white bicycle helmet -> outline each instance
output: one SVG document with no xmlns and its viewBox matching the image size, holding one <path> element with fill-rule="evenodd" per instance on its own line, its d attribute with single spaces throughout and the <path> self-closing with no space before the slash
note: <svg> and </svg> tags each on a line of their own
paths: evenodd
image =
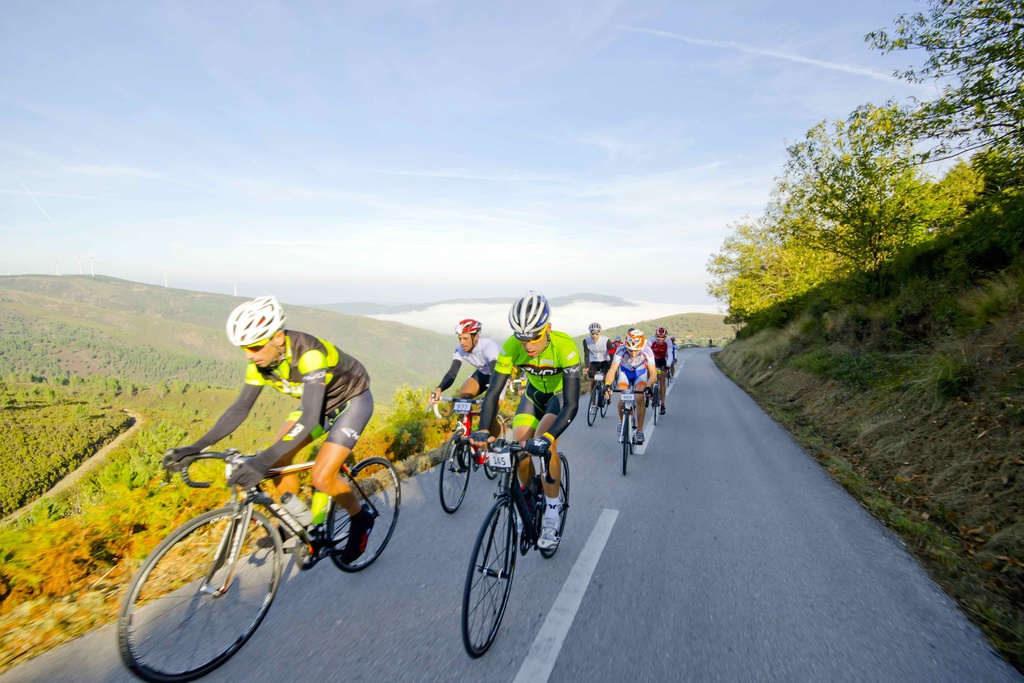
<svg viewBox="0 0 1024 683">
<path fill-rule="evenodd" d="M 547 299 L 541 294 L 531 291 L 528 294 L 514 302 L 509 312 L 508 321 L 515 337 L 521 341 L 530 341 L 543 329 L 548 322 L 550 309 Z"/>
<path fill-rule="evenodd" d="M 601 325 L 596 322 L 590 324 L 588 329 L 590 334 L 600 333 L 602 329 Z"/>
<path fill-rule="evenodd" d="M 235 308 L 229 316 L 226 327 L 227 335 L 231 343 L 236 346 L 247 346 L 268 339 L 285 325 L 285 316 L 282 308 L 274 296 L 264 296 L 242 304 Z"/>
</svg>

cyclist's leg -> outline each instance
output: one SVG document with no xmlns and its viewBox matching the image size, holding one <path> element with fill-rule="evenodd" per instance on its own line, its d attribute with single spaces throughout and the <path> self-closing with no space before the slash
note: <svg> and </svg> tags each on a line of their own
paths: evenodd
<svg viewBox="0 0 1024 683">
<path fill-rule="evenodd" d="M 332 496 L 336 504 L 342 506 L 353 516 L 360 512 L 360 503 L 348 484 L 339 474 L 341 468 L 366 426 L 373 412 L 373 399 L 369 389 L 350 400 L 332 426 L 326 439 L 319 449 L 311 474 L 313 485 L 319 490 Z"/>
<path fill-rule="evenodd" d="M 521 444 L 534 436 L 541 418 L 544 414 L 544 408 L 538 404 L 541 400 L 546 404 L 545 395 L 537 391 L 532 385 L 528 385 L 526 390 L 520 401 L 513 423 L 513 439 Z M 528 484 L 534 475 L 532 461 L 529 457 L 520 462 L 518 473 L 519 483 L 524 486 Z"/>
<path fill-rule="evenodd" d="M 557 455 L 557 439 L 553 439 L 550 450 L 551 456 L 548 466 L 548 478 L 543 483 L 545 494 L 549 499 L 557 499 L 559 495 L 559 483 L 561 475 L 561 462 Z M 557 417 L 560 407 L 559 399 L 555 395 L 549 402 L 544 415 L 541 419 L 536 430 L 537 434 L 545 434 Z"/>
<path fill-rule="evenodd" d="M 637 396 L 637 429 L 643 431 L 646 409 L 645 402 L 643 399 L 643 393 L 649 384 L 646 367 L 642 367 L 637 371 L 634 389 Z"/>
<path fill-rule="evenodd" d="M 467 398 L 474 398 L 483 394 L 487 391 L 490 385 L 491 376 L 483 373 L 477 369 L 466 381 L 460 391 L 460 396 Z M 488 433 L 496 438 L 501 437 L 501 427 L 496 413 L 488 428 Z"/>
<path fill-rule="evenodd" d="M 629 388 L 630 384 L 630 378 L 625 367 L 620 365 L 615 382 L 615 388 L 621 392 Z M 618 404 L 618 412 L 619 422 L 622 422 L 624 413 L 623 411 L 621 394 L 620 392 Z"/>
</svg>

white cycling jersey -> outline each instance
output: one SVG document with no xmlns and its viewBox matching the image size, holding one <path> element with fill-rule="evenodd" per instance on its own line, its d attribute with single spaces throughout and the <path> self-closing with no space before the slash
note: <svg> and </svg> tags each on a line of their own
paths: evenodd
<svg viewBox="0 0 1024 683">
<path fill-rule="evenodd" d="M 496 342 L 488 338 L 480 337 L 474 349 L 468 353 L 463 350 L 461 345 L 456 347 L 452 358 L 459 361 L 468 363 L 487 376 L 491 374 L 491 363 L 496 362 L 500 349 Z"/>
<path fill-rule="evenodd" d="M 588 351 L 590 363 L 608 361 L 610 357 L 607 350 L 608 342 L 608 336 L 600 335 L 596 343 L 591 336 L 585 337 L 584 342 Z"/>
<path fill-rule="evenodd" d="M 620 366 L 629 368 L 635 370 L 648 364 L 654 367 L 655 363 L 654 355 L 649 343 L 647 343 L 635 357 L 631 357 L 628 349 L 624 345 L 617 350 L 614 357 L 620 361 Z"/>
</svg>

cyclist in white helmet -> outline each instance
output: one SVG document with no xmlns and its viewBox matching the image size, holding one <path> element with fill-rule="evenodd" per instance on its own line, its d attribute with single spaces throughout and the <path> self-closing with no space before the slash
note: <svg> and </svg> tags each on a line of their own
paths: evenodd
<svg viewBox="0 0 1024 683">
<path fill-rule="evenodd" d="M 595 385 L 594 378 L 597 373 L 607 373 L 610 367 L 614 348 L 612 342 L 608 337 L 601 334 L 602 328 L 599 323 L 595 322 L 588 327 L 589 336 L 583 340 L 584 354 L 584 375 L 590 379 L 589 391 L 594 391 Z M 599 407 L 604 404 L 601 396 Z"/>
<path fill-rule="evenodd" d="M 489 338 L 481 337 L 482 324 L 478 320 L 466 318 L 458 323 L 455 330 L 459 343 L 453 353 L 451 366 L 436 388 L 430 393 L 430 401 L 435 404 L 440 399 L 441 393 L 452 385 L 463 363 L 466 362 L 475 368 L 474 373 L 464 382 L 459 391 L 459 398 L 474 398 L 488 389 L 499 352 L 499 348 L 496 342 Z M 500 426 L 496 416 L 490 426 L 490 433 L 495 436 L 500 435 Z"/>
<path fill-rule="evenodd" d="M 242 304 L 234 309 L 227 322 L 227 336 L 232 344 L 242 348 L 248 361 L 244 386 L 239 396 L 205 435 L 192 444 L 167 451 L 163 463 L 167 469 L 185 468 L 198 453 L 229 435 L 245 420 L 265 385 L 301 400 L 300 409 L 289 415 L 274 444 L 236 469 L 228 483 L 245 488 L 254 487 L 271 467 L 288 465 L 302 448 L 326 432 L 329 436 L 320 447 L 311 473 L 312 483 L 316 489 L 332 496 L 336 503 L 347 510 L 351 518 L 351 532 L 342 558 L 350 564 L 364 552 L 373 522 L 372 516 L 359 502 L 339 472 L 372 415 L 374 406 L 368 373 L 360 362 L 328 342 L 307 333 L 286 329 L 283 309 L 273 296 L 265 296 Z M 275 479 L 278 494 L 298 493 L 299 481 L 297 473 Z"/>
<path fill-rule="evenodd" d="M 567 428 L 578 411 L 580 390 L 580 358 L 574 341 L 569 335 L 551 329 L 549 303 L 542 295 L 531 291 L 512 305 L 509 314 L 509 322 L 514 334 L 504 343 L 496 364 L 492 381 L 481 409 L 480 424 L 487 424 L 496 415 L 502 387 L 514 368 L 518 367 L 529 381 L 520 402 L 513 423 L 515 440 L 524 443 L 531 454 L 540 455 L 551 453 L 548 477 L 542 484 L 547 500 L 538 547 L 542 549 L 556 548 L 559 542 L 559 483 L 561 476 L 561 463 L 557 455 L 557 439 Z M 532 477 L 530 459 L 525 459 L 518 472 L 520 484 L 525 486 Z M 484 431 L 476 431 L 470 439 L 476 447 L 483 447 L 495 438 Z"/>
</svg>

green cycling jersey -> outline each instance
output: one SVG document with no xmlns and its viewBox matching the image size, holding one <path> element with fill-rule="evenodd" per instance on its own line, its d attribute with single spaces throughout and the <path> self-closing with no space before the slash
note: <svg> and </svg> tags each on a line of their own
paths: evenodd
<svg viewBox="0 0 1024 683">
<path fill-rule="evenodd" d="M 529 383 L 536 389 L 547 394 L 556 394 L 562 390 L 564 373 L 570 371 L 579 372 L 580 364 L 580 357 L 574 340 L 564 332 L 550 331 L 550 344 L 536 357 L 532 358 L 527 354 L 524 345 L 514 336 L 510 336 L 503 346 L 495 366 L 495 372 L 510 375 L 514 367 L 518 367 L 525 373 Z"/>
</svg>

